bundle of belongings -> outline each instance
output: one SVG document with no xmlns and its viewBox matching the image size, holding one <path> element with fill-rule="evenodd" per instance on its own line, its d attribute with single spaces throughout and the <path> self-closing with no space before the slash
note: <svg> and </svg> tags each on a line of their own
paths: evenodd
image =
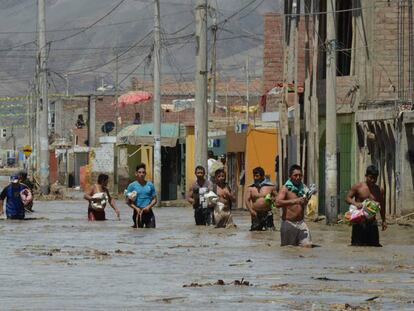
<svg viewBox="0 0 414 311">
<path fill-rule="evenodd" d="M 23 203 L 24 207 L 29 206 L 33 201 L 33 196 L 31 192 L 27 187 L 20 192 L 20 196 Z"/>
<path fill-rule="evenodd" d="M 134 202 L 135 202 L 135 200 L 137 196 L 137 192 L 135 191 L 129 192 L 126 190 L 125 189 L 124 194 L 126 199 L 131 201 Z"/>
<path fill-rule="evenodd" d="M 92 197 L 92 202 L 91 206 L 92 208 L 97 210 L 104 209 L 108 201 L 108 197 L 106 193 L 104 192 L 96 192 Z"/>
<path fill-rule="evenodd" d="M 380 211 L 380 207 L 379 203 L 369 199 L 367 199 L 362 202 L 362 208 L 359 209 L 355 206 L 350 204 L 349 211 L 345 213 L 344 222 L 350 224 L 358 223 L 362 223 L 373 218 Z"/>
<path fill-rule="evenodd" d="M 308 201 L 307 208 L 306 206 L 305 214 L 307 218 L 313 218 L 317 216 L 318 198 L 314 195 L 318 192 L 318 188 L 316 184 L 311 184 L 308 186 L 302 183 L 299 186 L 295 185 L 290 179 L 286 182 L 285 186 L 287 187 L 289 191 L 293 192 L 299 197 L 305 197 Z"/>
</svg>

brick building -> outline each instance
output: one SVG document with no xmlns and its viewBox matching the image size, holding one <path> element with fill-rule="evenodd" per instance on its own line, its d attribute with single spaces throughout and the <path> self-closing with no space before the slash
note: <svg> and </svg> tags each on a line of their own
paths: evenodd
<svg viewBox="0 0 414 311">
<path fill-rule="evenodd" d="M 388 214 L 399 215 L 413 210 L 406 205 L 414 206 L 414 165 L 413 161 L 414 147 L 412 102 L 414 81 L 413 68 L 412 16 L 409 12 L 408 1 L 364 0 L 358 1 L 336 1 L 337 63 L 337 116 L 339 203 L 342 213 L 347 207 L 343 200 L 351 184 L 364 178 L 366 165 L 375 164 L 380 168 L 380 183 L 386 191 L 387 198 L 386 209 Z M 299 104 L 305 105 L 307 100 L 317 105 L 318 111 L 319 129 L 316 134 L 319 153 L 319 164 L 316 170 L 321 190 L 320 195 L 320 209 L 324 210 L 324 171 L 325 135 L 326 83 L 325 79 L 326 1 L 306 1 L 306 3 L 318 2 L 320 14 L 311 15 L 307 26 L 302 14 L 299 24 L 298 82 L 305 86 L 305 96 Z M 284 36 L 282 15 L 274 13 L 264 15 L 264 91 L 271 89 L 278 81 L 283 83 L 283 42 Z M 319 25 L 317 65 L 315 69 L 317 81 L 307 81 L 305 77 L 305 65 L 307 56 L 311 76 L 313 72 L 312 63 L 314 25 Z M 302 118 L 305 124 L 302 128 L 302 148 L 304 140 L 313 130 L 306 126 L 306 114 L 302 111 Z M 304 47 L 304 39 L 307 28 L 310 35 L 309 55 Z M 277 109 L 281 99 L 276 99 L 267 102 Z M 316 83 L 317 94 L 312 94 L 312 83 Z"/>
</svg>

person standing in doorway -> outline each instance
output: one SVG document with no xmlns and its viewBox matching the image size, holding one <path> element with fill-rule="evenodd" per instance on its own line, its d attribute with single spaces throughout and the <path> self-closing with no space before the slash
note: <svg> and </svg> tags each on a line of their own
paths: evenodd
<svg viewBox="0 0 414 311">
<path fill-rule="evenodd" d="M 265 178 L 265 173 L 263 167 L 257 167 L 253 169 L 253 177 L 254 181 L 247 189 L 245 203 L 251 215 L 251 227 L 250 231 L 275 230 L 271 201 L 273 201 L 276 195 L 275 185 Z M 270 197 L 270 201 L 266 199 Z"/>
<path fill-rule="evenodd" d="M 380 206 L 380 213 L 382 221 L 382 229 L 383 231 L 387 229 L 385 206 L 385 196 L 384 189 L 380 187 L 376 184 L 379 174 L 379 170 L 373 165 L 367 166 L 365 177 L 365 181 L 353 185 L 349 191 L 345 199 L 347 203 L 353 205 L 358 209 L 362 209 L 364 200 L 373 201 Z M 375 215 L 372 218 L 368 219 L 361 223 L 356 223 L 352 225 L 352 229 L 351 246 L 375 246 L 379 247 L 383 246 L 379 242 L 379 233 L 377 221 Z"/>
<path fill-rule="evenodd" d="M 289 245 L 307 247 L 312 247 L 311 234 L 304 220 L 304 215 L 308 200 L 305 195 L 306 193 L 306 188 L 302 181 L 303 175 L 301 166 L 295 164 L 290 167 L 289 172 L 290 178 L 281 188 L 276 198 L 276 204 L 277 208 L 282 208 L 282 219 L 280 231 L 281 239 L 281 246 L 285 246 Z"/>
<path fill-rule="evenodd" d="M 135 192 L 135 200 L 127 199 L 127 205 L 133 209 L 133 214 L 132 218 L 134 223 L 133 228 L 156 228 L 155 216 L 153 211 L 153 207 L 157 204 L 157 196 L 155 188 L 152 182 L 146 180 L 146 168 L 145 164 L 141 163 L 136 168 L 135 176 L 137 180 L 130 184 L 127 189 L 127 193 L 131 193 Z"/>
</svg>

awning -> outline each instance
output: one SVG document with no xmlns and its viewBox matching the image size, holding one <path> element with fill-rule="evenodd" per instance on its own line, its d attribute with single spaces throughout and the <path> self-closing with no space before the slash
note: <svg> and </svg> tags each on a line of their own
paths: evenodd
<svg viewBox="0 0 414 311">
<path fill-rule="evenodd" d="M 153 131 L 153 123 L 148 123 L 144 124 L 140 124 L 132 125 L 126 127 L 119 132 L 117 136 L 117 145 L 146 145 L 151 146 L 154 144 Z M 168 147 L 175 147 L 179 136 L 179 123 L 162 123 L 161 126 L 161 146 Z"/>
</svg>

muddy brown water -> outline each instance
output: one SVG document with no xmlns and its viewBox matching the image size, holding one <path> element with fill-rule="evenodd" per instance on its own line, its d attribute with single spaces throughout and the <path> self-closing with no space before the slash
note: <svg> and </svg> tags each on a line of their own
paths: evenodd
<svg viewBox="0 0 414 311">
<path fill-rule="evenodd" d="M 0 221 L 0 310 L 139 310 L 214 310 L 347 310 L 346 305 L 373 310 L 414 310 L 414 228 L 394 225 L 380 235 L 384 248 L 355 248 L 347 246 L 350 240 L 350 228 L 346 226 L 327 227 L 322 224 L 310 224 L 313 240 L 321 247 L 306 249 L 280 246 L 279 232 L 249 232 L 249 216 L 244 212 L 237 211 L 234 216 L 237 229 L 216 229 L 208 227 L 196 227 L 193 223 L 192 210 L 187 208 L 164 208 L 156 210 L 157 229 L 131 229 L 131 211 L 120 202 L 122 220 L 117 222 L 111 209 L 107 210 L 108 221 L 91 223 L 86 220 L 86 206 L 85 202 L 61 201 L 57 202 L 35 202 L 35 213 L 26 216 L 35 219 L 23 221 Z M 235 285 L 235 280 L 249 282 L 249 286 Z"/>
</svg>

